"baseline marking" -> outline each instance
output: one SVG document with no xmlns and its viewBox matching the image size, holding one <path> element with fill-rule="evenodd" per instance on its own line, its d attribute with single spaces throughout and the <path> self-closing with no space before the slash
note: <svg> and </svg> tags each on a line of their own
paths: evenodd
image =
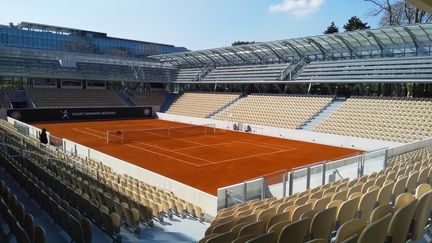
<svg viewBox="0 0 432 243">
<path fill-rule="evenodd" d="M 198 160 L 208 162 L 205 164 L 200 164 L 198 165 L 194 163 L 177 158 L 150 150 L 130 144 L 122 144 L 130 147 L 137 149 L 145 151 L 161 156 L 186 163 L 198 167 L 207 166 L 212 164 L 215 165 L 228 162 L 261 156 L 275 154 L 284 152 L 288 152 L 293 150 L 297 150 L 297 148 L 291 148 L 278 151 L 270 152 L 266 153 L 262 153 L 254 155 L 239 157 L 215 162 L 204 159 L 186 154 L 178 152 L 174 150 L 171 150 L 145 143 L 141 142 L 135 142 L 135 143 L 157 148 L 163 150 L 171 152 L 188 157 Z M 78 128 L 72 128 L 73 130 L 91 135 L 103 139 L 107 138 L 89 132 L 83 131 Z M 241 143 L 256 145 L 266 147 L 270 146 L 256 144 L 249 142 L 245 141 L 241 139 L 240 140 L 224 144 Z M 206 147 L 218 145 L 222 144 L 214 144 L 212 145 L 203 145 L 185 148 L 179 150 L 198 148 L 199 147 Z M 86 127 L 82 128 L 94 131 L 98 133 L 105 134 L 104 132 L 93 129 Z M 282 147 L 279 145 L 275 145 L 275 147 Z"/>
<path fill-rule="evenodd" d="M 144 143 L 140 142 L 136 142 L 136 143 L 153 147 L 167 151 L 179 154 L 184 156 L 189 157 L 206 162 L 208 163 L 206 164 L 198 165 L 187 161 L 170 156 L 166 155 L 162 153 L 158 153 L 144 148 L 129 144 L 123 144 L 123 145 L 131 147 L 136 148 L 161 156 L 180 161 L 199 167 L 200 166 L 207 165 L 213 163 L 212 161 L 207 160 L 192 156 L 178 152 L 177 152 L 160 147 Z M 106 138 L 89 132 L 83 131 L 77 128 L 73 128 L 73 130 L 91 135 L 102 139 L 106 139 Z"/>
<path fill-rule="evenodd" d="M 221 143 L 213 144 L 198 146 L 189 147 L 185 148 L 173 149 L 173 151 L 177 151 L 182 150 L 192 149 L 204 147 L 208 147 L 222 145 L 227 145 L 232 144 L 239 143 L 239 141 L 232 141 L 234 142 L 229 142 Z"/>
<path fill-rule="evenodd" d="M 179 140 L 185 142 L 187 142 L 199 145 L 204 145 L 204 144 L 196 142 L 191 141 L 178 138 L 175 138 L 169 137 L 159 134 L 148 131 L 145 131 L 145 133 L 153 134 L 164 138 L 167 138 Z M 84 127 L 81 129 L 86 129 L 90 130 L 106 135 L 106 132 L 99 131 L 88 127 Z M 116 130 L 114 129 L 108 129 L 111 130 Z"/>
<path fill-rule="evenodd" d="M 167 149 L 162 147 L 151 144 L 147 144 L 149 143 L 134 141 L 136 142 L 131 142 L 134 143 L 146 145 L 152 147 L 159 148 L 159 149 L 167 151 L 172 152 L 185 156 L 199 160 L 209 163 L 213 163 L 213 162 L 208 160 L 197 157 L 190 155 L 179 152 L 175 152 L 177 151 L 171 149 Z M 87 129 L 95 131 L 101 133 L 105 134 L 104 133 L 93 129 L 87 128 Z M 198 143 L 196 144 L 200 144 L 201 147 L 203 144 Z M 183 141 L 187 142 L 189 141 L 185 140 Z M 192 147 L 187 147 L 190 148 L 194 148 Z M 129 144 L 124 144 L 127 145 Z"/>
<path fill-rule="evenodd" d="M 267 155 L 275 154 L 284 152 L 288 152 L 297 149 L 292 148 L 292 149 L 276 151 L 272 152 L 257 154 L 258 155 L 253 155 L 241 157 L 225 160 L 220 161 L 212 163 L 215 164 L 224 163 L 233 161 L 256 157 Z"/>
</svg>

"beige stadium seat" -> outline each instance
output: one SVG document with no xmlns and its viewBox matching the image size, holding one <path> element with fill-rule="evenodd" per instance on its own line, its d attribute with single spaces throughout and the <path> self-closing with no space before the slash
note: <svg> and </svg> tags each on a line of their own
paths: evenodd
<svg viewBox="0 0 432 243">
<path fill-rule="evenodd" d="M 359 214 L 359 218 L 365 220 L 363 221 L 368 221 L 370 217 L 370 215 L 376 204 L 377 203 L 378 189 L 376 189 L 365 193 L 360 199 L 358 209 Z"/>
<path fill-rule="evenodd" d="M 415 200 L 414 195 L 408 192 L 407 193 L 403 193 L 398 196 L 395 201 L 394 205 L 396 208 L 397 209 L 401 208 L 409 204 L 413 201 Z"/>
<path fill-rule="evenodd" d="M 257 237 L 258 236 L 260 235 L 258 234 L 249 234 L 242 236 L 232 241 L 231 243 L 246 243 L 247 241 Z"/>
<path fill-rule="evenodd" d="M 236 237 L 233 232 L 227 231 L 227 232 L 220 234 L 218 234 L 212 237 L 208 238 L 205 242 L 206 243 L 221 243 L 230 242 L 236 238 Z"/>
<path fill-rule="evenodd" d="M 288 212 L 284 212 L 277 214 L 271 217 L 268 221 L 266 228 L 268 230 L 274 225 L 280 222 L 286 221 L 290 222 L 290 213 Z"/>
<path fill-rule="evenodd" d="M 340 207 L 339 205 L 337 215 L 336 217 L 338 225 L 341 225 L 348 221 L 352 219 L 354 219 L 358 206 L 360 199 L 360 197 L 355 197 L 357 198 L 350 199 L 340 204 Z"/>
<path fill-rule="evenodd" d="M 278 240 L 278 242 L 294 243 L 303 243 L 306 239 L 309 228 L 310 220 L 309 218 L 305 218 L 289 224 L 284 227 L 281 231 Z"/>
<path fill-rule="evenodd" d="M 402 207 L 396 210 L 395 214 L 393 215 L 389 224 L 387 232 L 387 236 L 390 237 L 392 243 L 401 243 L 405 242 L 412 219 L 414 215 L 418 200 L 416 199 Z"/>
<path fill-rule="evenodd" d="M 245 226 L 251 223 L 252 222 L 244 222 L 242 223 L 238 223 L 233 226 L 230 231 L 233 232 L 236 237 L 237 237 L 241 229 Z"/>
<path fill-rule="evenodd" d="M 363 230 L 366 226 L 366 224 L 363 220 L 353 219 L 352 219 L 341 225 L 336 234 L 335 243 L 339 243 L 344 241 L 348 239 L 353 236 L 357 236 L 360 235 Z"/>
<path fill-rule="evenodd" d="M 432 186 L 430 184 L 424 183 L 422 184 L 421 184 L 416 188 L 415 197 L 418 198 L 419 198 L 424 194 L 432 190 Z"/>
<path fill-rule="evenodd" d="M 333 228 L 334 228 L 336 221 L 336 217 L 337 209 L 336 207 L 333 207 L 326 209 L 319 212 L 312 218 L 312 221 L 310 227 L 310 232 L 313 239 L 318 238 L 329 239 Z"/>
<path fill-rule="evenodd" d="M 385 242 L 386 236 L 386 230 L 389 224 L 391 219 L 391 214 L 390 216 L 389 214 L 385 216 L 372 223 L 368 224 L 361 234 L 360 234 L 358 239 L 358 243 L 380 242 Z"/>
<path fill-rule="evenodd" d="M 276 233 L 272 232 L 267 232 L 269 233 L 266 233 L 251 239 L 245 242 L 248 243 L 266 243 L 277 242 L 278 236 Z"/>
<path fill-rule="evenodd" d="M 257 235 L 264 233 L 266 229 L 266 222 L 264 221 L 256 221 L 258 222 L 251 223 L 243 227 L 239 232 L 238 236 L 239 238 L 246 235 L 251 234 L 259 234 Z"/>
<path fill-rule="evenodd" d="M 287 220 L 285 221 L 281 221 L 271 226 L 267 231 L 268 232 L 273 232 L 277 234 L 279 236 L 281 231 L 288 225 L 291 224 L 291 221 Z"/>
</svg>

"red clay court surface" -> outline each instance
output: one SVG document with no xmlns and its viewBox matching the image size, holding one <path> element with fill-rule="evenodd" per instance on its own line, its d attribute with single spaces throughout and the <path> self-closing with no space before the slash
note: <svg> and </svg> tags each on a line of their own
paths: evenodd
<svg viewBox="0 0 432 243">
<path fill-rule="evenodd" d="M 360 151 L 349 149 L 304 142 L 231 131 L 213 134 L 204 134 L 178 138 L 166 138 L 128 142 L 123 144 L 117 143 L 106 144 L 106 131 L 119 129 L 164 128 L 171 127 L 190 126 L 185 124 L 155 119 L 141 119 L 135 120 L 99 121 L 38 124 L 34 125 L 40 128 L 45 128 L 55 136 L 68 139 L 97 150 L 191 186 L 216 196 L 218 188 L 233 184 L 274 172 L 294 168 L 321 161 L 344 157 L 359 153 Z"/>
</svg>

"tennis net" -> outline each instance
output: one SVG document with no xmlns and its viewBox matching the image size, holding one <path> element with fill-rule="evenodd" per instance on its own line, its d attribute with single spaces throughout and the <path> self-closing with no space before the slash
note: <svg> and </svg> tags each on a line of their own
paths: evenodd
<svg viewBox="0 0 432 243">
<path fill-rule="evenodd" d="M 136 141 L 145 141 L 167 139 L 188 137 L 200 135 L 222 133 L 225 131 L 217 128 L 216 130 L 215 124 L 205 124 L 201 125 L 195 125 L 175 127 L 159 128 L 130 129 L 120 129 L 108 130 L 106 133 L 106 138 L 107 144 L 112 143 L 124 143 Z"/>
</svg>

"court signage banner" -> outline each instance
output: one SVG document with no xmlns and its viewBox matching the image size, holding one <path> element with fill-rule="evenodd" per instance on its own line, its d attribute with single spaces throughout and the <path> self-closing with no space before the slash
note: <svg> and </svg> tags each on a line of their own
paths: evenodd
<svg viewBox="0 0 432 243">
<path fill-rule="evenodd" d="M 96 108 L 67 108 L 63 109 L 59 108 L 35 109 L 10 109 L 6 111 L 8 116 L 23 122 L 39 122 L 62 121 L 73 121 L 96 120 L 124 119 L 127 118 L 152 118 L 152 107 L 98 107 Z"/>
</svg>

